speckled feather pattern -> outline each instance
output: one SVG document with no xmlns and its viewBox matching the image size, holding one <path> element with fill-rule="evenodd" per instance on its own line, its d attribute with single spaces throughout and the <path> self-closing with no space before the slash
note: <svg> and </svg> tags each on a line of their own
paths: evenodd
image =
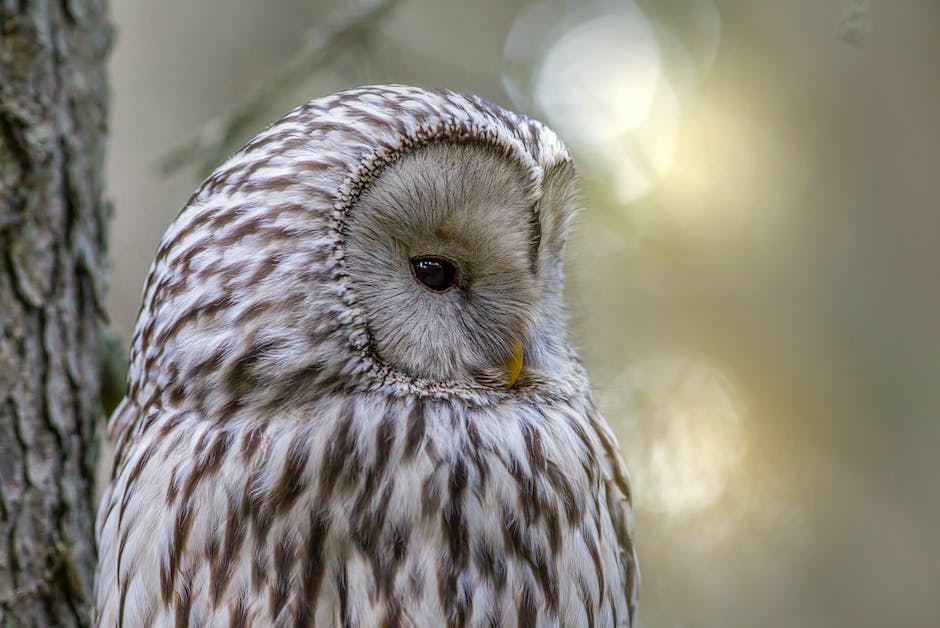
<svg viewBox="0 0 940 628">
<path fill-rule="evenodd" d="M 480 145 L 513 161 L 528 175 L 527 192 L 543 226 L 561 238 L 571 216 L 541 208 L 549 174 L 570 168 L 570 155 L 545 126 L 469 95 L 401 86 L 377 86 L 345 91 L 300 106 L 253 140 L 205 180 L 165 235 L 153 261 L 132 345 L 127 395 L 108 423 L 116 452 L 112 478 L 99 509 L 95 623 L 104 626 L 439 626 L 631 626 L 638 584 L 628 480 L 612 433 L 593 405 L 586 376 L 570 344 L 546 345 L 555 374 L 509 391 L 462 381 L 439 382 L 412 377 L 382 360 L 370 336 L 369 317 L 346 270 L 345 229 L 348 210 L 388 164 L 433 142 Z M 540 258 L 549 300 L 561 297 L 560 252 Z"/>
</svg>

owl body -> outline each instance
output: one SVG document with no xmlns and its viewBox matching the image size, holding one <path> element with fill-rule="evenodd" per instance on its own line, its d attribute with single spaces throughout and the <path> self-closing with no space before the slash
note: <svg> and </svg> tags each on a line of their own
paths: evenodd
<svg viewBox="0 0 940 628">
<path fill-rule="evenodd" d="M 614 438 L 593 405 L 586 376 L 567 338 L 561 294 L 561 253 L 574 205 L 571 158 L 548 128 L 471 96 L 399 86 L 379 86 L 344 92 L 305 104 L 260 135 L 207 179 L 166 234 L 153 262 L 132 346 L 128 393 L 108 424 L 116 453 L 112 479 L 99 510 L 95 621 L 98 625 L 473 626 L 632 625 L 637 583 L 627 477 Z"/>
</svg>

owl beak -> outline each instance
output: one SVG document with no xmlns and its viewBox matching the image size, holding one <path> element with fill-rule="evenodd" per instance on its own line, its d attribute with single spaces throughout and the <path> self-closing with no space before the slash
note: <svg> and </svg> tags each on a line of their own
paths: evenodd
<svg viewBox="0 0 940 628">
<path fill-rule="evenodd" d="M 523 347 L 519 342 L 513 341 L 511 345 L 510 352 L 505 367 L 506 379 L 507 383 L 506 387 L 511 388 L 514 386 L 522 369 L 523 361 Z"/>
</svg>

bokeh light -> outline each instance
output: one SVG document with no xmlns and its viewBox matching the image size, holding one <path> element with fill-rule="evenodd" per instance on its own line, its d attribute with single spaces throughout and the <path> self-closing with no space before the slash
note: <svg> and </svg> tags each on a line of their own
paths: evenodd
<svg viewBox="0 0 940 628">
<path fill-rule="evenodd" d="M 655 36 L 647 20 L 634 4 L 626 3 L 627 12 L 599 17 L 578 25 L 561 37 L 549 50 L 537 72 L 534 95 L 548 117 L 558 122 L 561 133 L 587 145 L 602 145 L 639 126 L 649 114 L 660 77 L 660 58 Z"/>
<path fill-rule="evenodd" d="M 624 444 L 637 489 L 638 504 L 643 508 L 670 515 L 692 515 L 715 504 L 723 495 L 732 473 L 739 472 L 746 444 L 742 430 L 744 408 L 739 395 L 729 378 L 715 366 L 699 358 L 676 355 L 657 355 L 636 362 L 610 385 L 602 402 L 612 415 L 625 418 L 624 431 L 632 435 Z"/>
<path fill-rule="evenodd" d="M 567 3 L 561 11 L 557 3 L 545 2 L 529 6 L 517 16 L 506 45 L 508 68 L 504 81 L 511 95 L 521 105 L 534 110 L 556 127 L 571 147 L 579 161 L 588 165 L 586 172 L 617 203 L 625 207 L 651 193 L 671 172 L 679 138 L 682 99 L 699 80 L 714 59 L 720 37 L 720 18 L 712 2 L 702 0 L 688 4 L 700 26 L 694 44 L 702 50 L 694 57 L 675 34 L 653 21 L 636 2 L 593 0 L 581 3 Z"/>
</svg>

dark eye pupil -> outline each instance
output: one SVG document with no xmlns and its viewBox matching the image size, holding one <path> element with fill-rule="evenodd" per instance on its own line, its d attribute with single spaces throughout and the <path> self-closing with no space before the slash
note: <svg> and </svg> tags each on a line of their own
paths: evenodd
<svg viewBox="0 0 940 628">
<path fill-rule="evenodd" d="M 415 278 L 426 287 L 435 291 L 444 291 L 456 284 L 457 272 L 455 266 L 450 262 L 442 258 L 425 257 L 412 259 L 411 264 Z"/>
</svg>

